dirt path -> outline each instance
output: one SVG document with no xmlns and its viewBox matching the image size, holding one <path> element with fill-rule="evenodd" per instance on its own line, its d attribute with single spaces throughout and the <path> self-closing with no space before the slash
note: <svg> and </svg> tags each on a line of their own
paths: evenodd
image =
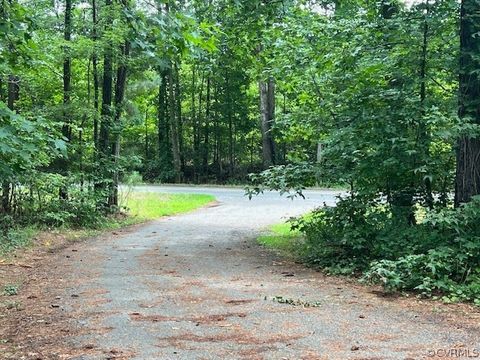
<svg viewBox="0 0 480 360">
<path fill-rule="evenodd" d="M 127 232 L 117 233 L 54 254 L 56 267 L 50 266 L 27 285 L 38 295 L 31 299 L 25 293 L 22 323 L 24 328 L 10 335 L 32 359 L 299 359 L 401 359 L 448 358 L 443 352 L 458 348 L 457 355 L 476 354 L 480 349 L 479 313 L 466 306 L 444 306 L 437 303 L 377 296 L 375 291 L 338 279 L 325 277 L 316 272 L 281 259 L 255 244 L 254 239 L 261 229 L 286 217 L 298 214 L 324 202 L 334 202 L 334 194 L 330 192 L 311 192 L 306 200 L 289 201 L 271 193 L 250 202 L 243 198 L 242 190 L 213 189 L 159 188 L 146 187 L 139 191 L 206 192 L 217 195 L 218 205 L 181 216 L 160 220 Z M 315 305 L 311 307 L 295 306 L 272 300 L 276 296 Z M 437 357 L 428 355 L 437 351 Z"/>
</svg>

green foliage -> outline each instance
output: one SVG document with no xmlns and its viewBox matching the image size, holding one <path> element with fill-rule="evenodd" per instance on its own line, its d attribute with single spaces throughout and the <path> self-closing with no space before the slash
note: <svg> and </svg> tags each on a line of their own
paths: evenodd
<svg viewBox="0 0 480 360">
<path fill-rule="evenodd" d="M 425 296 L 443 296 L 443 300 L 458 301 L 479 301 L 480 249 L 478 215 L 480 211 L 480 197 L 457 209 L 442 209 L 435 211 L 429 211 L 417 225 L 411 225 L 399 222 L 385 203 L 373 201 L 359 197 L 342 198 L 336 207 L 318 209 L 308 216 L 294 221 L 293 228 L 301 231 L 306 236 L 301 246 L 305 261 L 335 274 L 348 274 L 363 275 L 364 281 L 383 284 L 388 291 L 417 291 Z"/>
<path fill-rule="evenodd" d="M 278 191 L 281 195 L 288 194 L 288 197 L 292 198 L 296 196 L 300 196 L 303 197 L 302 191 L 309 186 L 313 186 L 316 184 L 315 167 L 307 163 L 302 163 L 298 164 L 294 164 L 275 166 L 268 169 L 258 174 L 251 174 L 250 177 L 251 185 L 246 188 L 246 194 L 251 200 L 252 196 L 261 194 L 265 191 Z"/>
<path fill-rule="evenodd" d="M 297 219 L 293 224 L 293 228 L 305 233 L 306 237 L 305 249 L 306 261 L 326 269 L 334 273 L 343 273 L 351 274 L 359 271 L 366 267 L 371 259 L 375 257 L 375 253 L 379 244 L 375 243 L 374 239 L 377 233 L 381 231 L 387 218 L 386 211 L 372 202 L 369 208 L 367 199 L 356 197 L 339 200 L 337 207 L 327 207 L 315 210 L 309 217 Z"/>
<path fill-rule="evenodd" d="M 25 173 L 38 167 L 48 165 L 51 160 L 65 152 L 66 146 L 63 141 L 55 137 L 57 133 L 51 123 L 42 118 L 37 117 L 31 120 L 19 115 L 8 109 L 4 103 L 0 102 L 0 179 L 12 179 L 20 174 Z"/>
<path fill-rule="evenodd" d="M 426 296 L 442 296 L 453 301 L 478 301 L 480 245 L 478 222 L 479 206 L 478 199 L 457 209 L 452 209 L 451 198 L 455 175 L 455 147 L 459 136 L 478 137 L 478 126 L 457 117 L 457 66 L 459 55 L 458 21 L 459 3 L 434 1 L 413 5 L 393 4 L 387 13 L 381 4 L 352 3 L 335 5 L 328 16 L 301 6 L 291 8 L 279 24 L 268 31 L 269 70 L 278 80 L 278 90 L 283 96 L 283 109 L 274 127 L 275 134 L 286 146 L 285 158 L 294 163 L 273 168 L 251 177 L 252 185 L 246 190 L 249 196 L 272 190 L 299 196 L 305 187 L 318 182 L 348 184 L 350 194 L 338 200 L 337 206 L 317 209 L 310 216 L 293 221 L 293 227 L 303 233 L 304 241 L 296 244 L 307 262 L 333 273 L 363 275 L 365 280 L 382 283 L 390 291 L 415 290 Z"/>
<path fill-rule="evenodd" d="M 423 223 L 419 225 L 428 235 L 431 245 L 427 248 L 414 255 L 402 255 L 393 260 L 383 260 L 372 263 L 371 268 L 366 272 L 365 279 L 370 281 L 382 283 L 389 290 L 418 290 L 423 294 L 429 296 L 440 293 L 446 294 L 445 298 L 454 301 L 480 301 L 480 226 L 478 222 L 478 218 L 480 211 L 480 197 L 476 197 L 471 202 L 456 209 L 444 209 L 429 214 Z M 421 242 L 422 247 L 426 246 Z"/>
</svg>

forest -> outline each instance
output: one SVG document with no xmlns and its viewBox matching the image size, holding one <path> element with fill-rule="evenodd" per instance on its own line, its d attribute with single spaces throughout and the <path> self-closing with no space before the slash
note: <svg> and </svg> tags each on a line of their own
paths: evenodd
<svg viewBox="0 0 480 360">
<path fill-rule="evenodd" d="M 240 185 L 247 187 L 246 195 L 253 196 L 272 189 L 296 197 L 311 186 L 347 188 L 334 207 L 320 207 L 308 216 L 292 220 L 292 227 L 303 232 L 305 241 L 299 247 L 304 262 L 330 273 L 359 276 L 364 281 L 383 285 L 388 291 L 415 291 L 423 296 L 480 304 L 480 4 L 472 0 L 145 0 L 0 0 L 0 243 L 12 242 L 23 227 L 95 227 L 105 218 L 122 210 L 118 195 L 121 184 L 138 182 Z"/>
</svg>

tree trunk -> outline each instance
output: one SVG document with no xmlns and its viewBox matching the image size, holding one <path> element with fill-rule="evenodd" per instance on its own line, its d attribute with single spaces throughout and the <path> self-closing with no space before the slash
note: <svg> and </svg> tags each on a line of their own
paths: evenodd
<svg viewBox="0 0 480 360">
<path fill-rule="evenodd" d="M 204 132 L 203 157 L 202 161 L 203 165 L 203 174 L 208 180 L 209 172 L 208 162 L 209 158 L 209 147 L 210 117 L 211 107 L 210 103 L 211 99 L 211 79 L 209 75 L 207 78 L 206 101 L 205 121 Z"/>
<path fill-rule="evenodd" d="M 110 194 L 109 205 L 112 206 L 118 206 L 119 169 L 120 145 L 122 127 L 121 122 L 121 115 L 123 110 L 123 106 L 127 77 L 127 69 L 128 71 L 127 63 L 130 51 L 130 44 L 127 40 L 123 46 L 122 46 L 120 51 L 122 58 L 117 69 L 115 88 L 115 100 L 114 107 L 115 111 L 114 116 L 114 142 L 112 146 L 111 152 L 113 156 L 114 165 L 113 182 Z"/>
<path fill-rule="evenodd" d="M 111 47 L 107 45 L 104 56 L 102 95 L 101 119 L 99 139 L 99 147 L 102 158 L 108 157 L 109 140 L 110 130 L 112 119 L 112 111 L 111 111 L 113 95 L 113 68 L 112 51 Z M 105 6 L 112 6 L 112 0 L 105 0 Z"/>
<path fill-rule="evenodd" d="M 69 107 L 70 107 L 71 79 L 71 61 L 70 50 L 68 46 L 65 46 L 64 51 L 63 76 L 63 103 L 64 107 L 63 112 L 64 121 L 63 122 L 62 133 L 65 138 L 70 142 L 72 137 L 71 130 L 71 121 L 70 117 L 71 113 Z M 65 0 L 65 8 L 64 31 L 64 38 L 66 45 L 71 41 L 72 23 L 72 0 Z"/>
<path fill-rule="evenodd" d="M 234 144 L 233 127 L 233 123 L 232 104 L 230 92 L 231 91 L 230 86 L 230 80 L 229 73 L 227 67 L 225 76 L 226 86 L 225 85 L 226 91 L 226 102 L 227 110 L 226 108 L 228 123 L 228 165 L 229 163 L 228 172 L 228 176 L 233 176 L 234 168 Z"/>
<path fill-rule="evenodd" d="M 466 122 L 472 122 L 480 126 L 480 78 L 478 72 L 480 65 L 479 57 L 480 55 L 480 38 L 478 34 L 480 31 L 480 17 L 478 13 L 478 3 L 474 0 L 463 0 L 461 4 L 460 29 L 460 55 L 459 98 L 459 116 Z M 473 196 L 480 194 L 480 140 L 477 135 L 469 134 L 463 136 L 458 140 L 457 153 L 456 184 L 455 205 L 458 206 L 463 203 L 469 202 Z"/>
<path fill-rule="evenodd" d="M 98 64 L 98 58 L 95 50 L 92 56 L 93 75 L 94 97 L 94 108 L 93 131 L 93 139 L 96 151 L 98 151 L 99 132 L 98 128 L 99 100 L 99 87 Z M 97 7 L 96 0 L 92 0 L 92 19 L 93 25 L 92 38 L 95 43 L 98 39 L 97 30 L 97 21 L 98 23 L 97 14 Z"/>
<path fill-rule="evenodd" d="M 171 67 L 168 72 L 169 88 L 169 104 L 170 126 L 170 134 L 172 149 L 174 170 L 175 174 L 175 182 L 179 184 L 182 180 L 181 165 L 181 159 L 179 137 L 179 127 L 178 120 L 176 112 L 176 104 L 174 84 L 173 67 Z"/>
<path fill-rule="evenodd" d="M 64 49 L 63 76 L 63 118 L 62 135 L 70 143 L 72 139 L 71 112 L 70 106 L 71 100 L 70 92 L 71 94 L 71 61 L 70 50 L 68 44 Z M 72 24 L 72 0 L 65 0 L 64 32 L 64 39 L 67 45 L 71 40 Z M 60 159 L 60 173 L 66 176 L 68 172 L 68 159 Z M 59 190 L 59 197 L 64 200 L 68 199 L 68 190 L 66 186 L 62 185 Z"/>
<path fill-rule="evenodd" d="M 18 76 L 10 75 L 8 79 L 7 92 L 7 105 L 10 110 L 14 112 L 15 101 L 19 99 L 19 81 Z M 5 215 L 11 213 L 12 208 L 11 207 L 11 189 L 12 187 L 10 181 L 3 181 L 2 186 L 2 197 L 1 201 L 2 207 L 2 211 Z"/>
<path fill-rule="evenodd" d="M 180 156 L 181 168 L 181 177 L 183 181 L 183 170 L 185 167 L 184 141 L 183 130 L 182 102 L 181 86 L 180 81 L 180 75 L 178 63 L 174 63 L 174 89 L 175 93 L 174 97 L 175 101 L 176 122 L 178 137 L 178 144 Z"/>
<path fill-rule="evenodd" d="M 200 116 L 197 117 L 196 100 L 197 89 L 196 84 L 196 66 L 195 62 L 192 66 L 192 72 L 191 95 L 191 116 L 193 139 L 193 169 L 193 178 L 195 183 L 198 183 L 200 170 L 199 171 L 200 133 L 199 128 Z M 199 115 L 201 114 L 201 103 L 203 87 L 203 78 L 202 81 L 199 92 Z"/>
<path fill-rule="evenodd" d="M 160 162 L 160 166 L 171 165 L 171 155 L 170 134 L 169 127 L 168 110 L 167 95 L 168 75 L 167 71 L 162 71 L 160 74 L 161 82 L 159 87 L 158 102 L 158 123 L 157 127 L 158 135 L 158 158 Z"/>
<path fill-rule="evenodd" d="M 150 156 L 149 147 L 150 146 L 149 141 L 148 122 L 148 106 L 147 109 L 145 111 L 145 160 L 148 160 Z"/>
<path fill-rule="evenodd" d="M 110 130 L 112 126 L 113 116 L 112 111 L 113 89 L 113 50 L 111 45 L 107 44 L 104 51 L 103 68 L 102 96 L 101 117 L 98 143 L 99 169 L 98 169 L 101 177 L 100 182 L 95 185 L 96 189 L 102 191 L 106 189 L 106 181 L 108 181 L 111 175 L 108 164 L 110 156 L 109 152 L 110 142 Z M 102 207 L 108 208 L 109 200 L 108 198 L 99 201 L 99 206 Z M 107 30 L 111 23 L 112 18 L 106 18 L 105 26 L 105 30 Z M 112 4 L 112 0 L 105 0 L 105 7 L 110 8 Z"/>
<path fill-rule="evenodd" d="M 425 161 L 429 158 L 430 150 L 429 151 L 430 143 L 430 138 L 426 124 L 425 113 L 426 92 L 427 92 L 426 84 L 427 78 L 427 67 L 428 45 L 429 27 L 428 20 L 430 9 L 429 1 L 427 0 L 426 3 L 426 8 L 423 26 L 423 30 L 422 53 L 420 65 L 420 98 L 421 116 L 419 128 L 419 143 L 422 154 L 424 157 Z M 434 200 L 432 192 L 432 183 L 430 178 L 426 177 L 424 181 L 425 189 L 425 199 L 427 206 L 432 210 L 434 206 Z"/>
<path fill-rule="evenodd" d="M 260 98 L 261 125 L 262 139 L 262 158 L 264 167 L 266 168 L 275 164 L 275 145 L 272 132 L 272 128 L 275 116 L 275 83 L 272 77 L 267 82 L 261 81 L 259 82 Z"/>
</svg>

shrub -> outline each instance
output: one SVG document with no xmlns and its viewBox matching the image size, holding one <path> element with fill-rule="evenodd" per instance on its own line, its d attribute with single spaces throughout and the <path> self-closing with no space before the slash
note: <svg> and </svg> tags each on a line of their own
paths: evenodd
<svg viewBox="0 0 480 360">
<path fill-rule="evenodd" d="M 430 296 L 441 293 L 446 295 L 444 299 L 453 301 L 466 300 L 480 302 L 480 222 L 478 221 L 480 212 L 480 197 L 475 197 L 471 202 L 456 209 L 443 209 L 437 212 L 430 212 L 423 223 L 414 227 L 420 231 L 430 234 L 430 248 L 417 255 L 408 255 L 400 256 L 394 260 L 383 260 L 373 262 L 364 277 L 365 280 L 377 283 L 382 283 L 388 290 L 417 290 L 426 296 Z M 424 243 L 419 247 L 425 247 Z"/>
<path fill-rule="evenodd" d="M 363 275 L 363 281 L 382 284 L 388 291 L 400 291 L 411 290 L 420 292 L 423 296 L 439 296 L 448 301 L 472 301 L 480 303 L 480 224 L 479 220 L 480 208 L 480 197 L 474 198 L 471 202 L 456 209 L 446 208 L 436 211 L 421 210 L 427 213 L 418 224 L 408 224 L 403 217 L 397 218 L 391 207 L 378 199 L 373 199 L 363 196 L 351 196 L 339 200 L 337 206 L 318 209 L 308 216 L 295 221 L 293 227 L 299 229 L 305 234 L 304 253 L 306 262 L 320 267 L 332 273 Z"/>
</svg>

